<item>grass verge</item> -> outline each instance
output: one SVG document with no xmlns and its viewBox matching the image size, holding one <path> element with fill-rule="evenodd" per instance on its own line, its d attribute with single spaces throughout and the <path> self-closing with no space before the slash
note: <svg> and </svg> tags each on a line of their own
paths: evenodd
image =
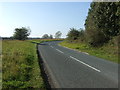
<svg viewBox="0 0 120 90">
<path fill-rule="evenodd" d="M 94 48 L 96 47 L 92 47 L 88 45 L 85 43 L 70 43 L 66 41 L 64 41 L 59 44 L 62 46 L 63 46 L 77 50 L 82 52 L 86 52 L 90 54 L 91 55 L 99 57 L 113 62 L 118 63 L 118 46 L 116 45 L 114 45 L 110 43 L 103 45 L 105 46 L 99 47 Z"/>
<path fill-rule="evenodd" d="M 2 54 L 2 83 L 3 83 L 2 87 L 3 89 L 6 88 L 45 88 L 43 80 L 40 73 L 41 72 L 39 68 L 38 59 L 36 49 L 36 44 L 31 43 L 27 41 L 10 40 L 3 40 L 2 47 L 3 45 Z"/>
<path fill-rule="evenodd" d="M 47 88 L 42 76 L 42 72 L 39 70 L 41 70 L 39 66 L 40 64 L 38 62 L 39 59 L 38 58 L 36 47 L 37 43 L 41 43 L 47 41 L 58 41 L 63 39 L 38 39 L 36 40 L 28 40 L 24 41 L 14 40 L 3 40 L 2 45 L 3 46 L 2 51 L 2 85 L 3 83 L 2 87 L 3 89 L 10 88 L 40 88 L 45 89 Z"/>
</svg>

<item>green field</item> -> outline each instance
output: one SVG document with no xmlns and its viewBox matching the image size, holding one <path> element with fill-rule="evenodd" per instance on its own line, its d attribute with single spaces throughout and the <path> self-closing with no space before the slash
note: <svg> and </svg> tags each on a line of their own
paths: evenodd
<svg viewBox="0 0 120 90">
<path fill-rule="evenodd" d="M 27 40 L 23 41 L 15 40 L 3 40 L 2 43 L 2 74 L 2 86 L 3 90 L 5 88 L 41 88 L 46 89 L 45 83 L 42 77 L 38 62 L 38 59 L 36 47 L 37 43 L 40 43 L 46 41 L 50 41 L 63 40 L 61 39 L 38 39 L 36 40 Z"/>
<path fill-rule="evenodd" d="M 9 40 L 3 40 L 2 45 L 3 46 L 2 51 L 2 78 L 3 82 L 1 83 L 3 83 L 2 87 L 5 88 L 45 88 L 44 85 L 44 83 L 40 73 L 40 71 L 38 63 L 38 59 L 36 51 L 36 44 L 34 44 L 28 41 Z"/>
<path fill-rule="evenodd" d="M 108 60 L 118 63 L 118 46 L 116 45 L 114 45 L 110 43 L 103 45 L 105 46 L 99 47 L 92 47 L 85 43 L 70 43 L 66 41 L 62 42 L 61 41 L 60 45 L 63 46 L 77 50 L 82 52 L 86 52 L 90 54 L 91 55 L 95 56 Z"/>
</svg>

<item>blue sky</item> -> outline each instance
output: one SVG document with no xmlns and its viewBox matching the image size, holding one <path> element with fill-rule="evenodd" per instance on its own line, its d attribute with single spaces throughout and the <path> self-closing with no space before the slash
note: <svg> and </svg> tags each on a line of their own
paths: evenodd
<svg viewBox="0 0 120 90">
<path fill-rule="evenodd" d="M 30 27 L 32 32 L 31 33 L 30 37 L 41 37 L 45 34 L 52 34 L 54 37 L 54 35 L 57 31 L 61 31 L 62 33 L 62 37 L 66 37 L 67 32 L 68 34 L 69 29 L 74 27 L 74 28 L 78 29 L 80 28 L 84 28 L 84 25 L 86 17 L 88 13 L 88 9 L 90 8 L 90 2 L 10 2 L 2 3 L 1 1 L 0 6 L 0 36 L 4 36 L 2 37 L 8 36 L 6 37 L 12 36 L 15 28 L 26 27 Z"/>
</svg>

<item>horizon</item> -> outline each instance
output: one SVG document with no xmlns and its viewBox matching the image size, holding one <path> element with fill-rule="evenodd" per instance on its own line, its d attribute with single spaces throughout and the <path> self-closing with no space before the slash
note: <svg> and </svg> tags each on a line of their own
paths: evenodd
<svg viewBox="0 0 120 90">
<path fill-rule="evenodd" d="M 40 38 L 45 34 L 51 35 L 50 34 L 54 36 L 57 31 L 61 31 L 62 33 L 62 38 L 65 38 L 70 28 L 74 28 L 78 29 L 83 28 L 83 29 L 85 28 L 84 25 L 86 18 L 88 14 L 88 11 L 90 7 L 90 3 L 92 2 L 12 2 L 8 3 L 4 2 L 6 3 L 0 3 L 1 7 L 0 6 L 0 10 L 2 10 L 1 19 L 1 25 L 0 29 L 3 31 L 0 31 L 0 36 L 3 37 L 10 37 L 13 35 L 14 31 L 15 28 L 28 27 L 30 27 L 31 31 L 31 33 L 29 37 L 38 37 Z"/>
</svg>

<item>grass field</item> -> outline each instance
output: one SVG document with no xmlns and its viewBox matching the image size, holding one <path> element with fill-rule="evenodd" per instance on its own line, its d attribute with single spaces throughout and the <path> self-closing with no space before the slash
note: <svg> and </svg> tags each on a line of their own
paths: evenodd
<svg viewBox="0 0 120 90">
<path fill-rule="evenodd" d="M 91 55 L 95 56 L 108 60 L 118 63 L 118 46 L 116 45 L 114 45 L 110 43 L 103 45 L 105 46 L 99 47 L 94 48 L 96 47 L 92 47 L 84 43 L 69 43 L 66 41 L 63 42 L 61 42 L 60 45 L 63 46 L 74 49 L 80 51 L 89 53 Z"/>
<path fill-rule="evenodd" d="M 2 43 L 2 74 L 2 88 L 41 88 L 46 89 L 45 82 L 44 83 L 43 79 L 41 75 L 41 72 L 39 67 L 37 54 L 36 47 L 37 43 L 40 43 L 46 41 L 51 41 L 62 40 L 60 39 L 39 39 L 35 40 L 28 40 L 24 41 L 14 40 L 3 40 Z"/>
<path fill-rule="evenodd" d="M 2 45 L 3 46 L 2 53 L 2 78 L 3 82 L 1 83 L 3 83 L 2 87 L 5 88 L 45 88 L 44 85 L 43 79 L 42 78 L 40 74 L 40 71 L 38 63 L 38 59 L 36 51 L 36 44 L 30 43 L 29 41 L 25 41 L 9 40 L 3 40 Z"/>
</svg>

